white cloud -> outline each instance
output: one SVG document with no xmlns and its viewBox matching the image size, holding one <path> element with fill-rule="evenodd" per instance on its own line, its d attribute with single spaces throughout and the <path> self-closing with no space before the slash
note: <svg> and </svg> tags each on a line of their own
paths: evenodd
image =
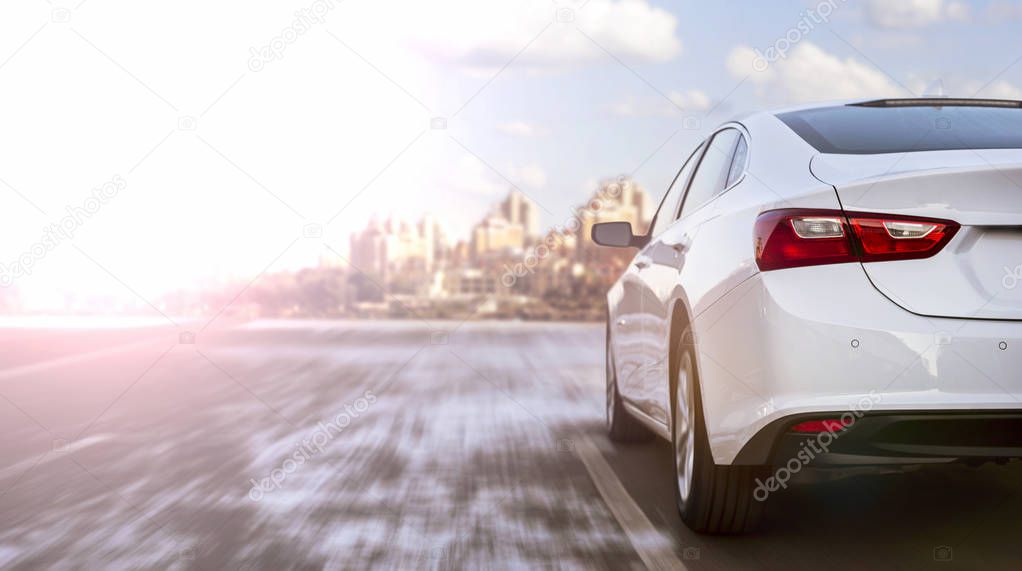
<svg viewBox="0 0 1022 571">
<path fill-rule="evenodd" d="M 624 117 L 631 117 L 640 116 L 639 111 L 640 107 L 637 103 L 635 97 L 629 97 L 628 99 L 607 105 L 607 108 L 612 114 Z"/>
<path fill-rule="evenodd" d="M 708 110 L 711 106 L 711 101 L 708 95 L 699 90 L 690 90 L 686 91 L 673 91 L 668 94 L 672 102 L 679 107 L 687 111 L 703 111 Z"/>
<path fill-rule="evenodd" d="M 519 182 L 529 189 L 541 189 L 545 187 L 547 183 L 547 175 L 545 170 L 537 164 L 530 164 L 524 166 L 511 169 L 511 175 L 512 180 Z"/>
<path fill-rule="evenodd" d="M 757 53 L 749 46 L 738 46 L 731 51 L 726 62 L 727 69 L 736 78 L 748 77 L 757 87 L 757 94 L 769 100 L 775 100 L 786 103 L 905 95 L 904 90 L 883 73 L 868 63 L 850 57 L 842 59 L 825 51 L 809 41 L 804 41 L 792 49 L 785 58 L 771 63 L 762 71 L 757 71 L 753 64 Z"/>
<path fill-rule="evenodd" d="M 604 49 L 627 61 L 667 61 L 680 54 L 682 45 L 676 34 L 677 19 L 666 10 L 653 6 L 646 0 L 590 0 L 583 8 L 560 6 L 549 0 L 511 0 L 480 2 L 473 0 L 438 0 L 415 3 L 403 9 L 400 18 L 406 30 L 398 35 L 412 38 L 414 48 L 428 58 L 476 69 L 500 68 L 517 55 L 516 64 L 534 67 L 554 67 L 601 61 L 607 58 Z M 570 10 L 571 22 L 555 21 L 559 10 Z"/>
<path fill-rule="evenodd" d="M 985 18 L 990 22 L 997 24 L 1008 22 L 1014 20 L 1022 19 L 1022 3 L 1005 0 L 996 0 L 988 5 L 984 13 Z"/>
<path fill-rule="evenodd" d="M 950 2 L 947 7 L 946 14 L 947 19 L 957 21 L 968 21 L 971 17 L 971 11 L 969 6 L 963 2 Z"/>
<path fill-rule="evenodd" d="M 919 74 L 910 74 L 906 83 L 913 93 L 922 96 L 934 94 L 938 85 L 943 87 L 943 94 L 948 97 L 980 98 L 1022 100 L 1022 89 L 1005 80 L 1001 79 L 988 83 L 982 80 L 959 76 L 953 76 L 945 78 Z"/>
<path fill-rule="evenodd" d="M 514 186 L 522 186 L 525 190 L 545 188 L 548 179 L 546 171 L 540 165 L 533 163 L 520 166 L 510 165 L 498 166 L 501 172 L 495 172 L 471 154 L 466 153 L 449 163 L 449 175 L 446 179 L 446 183 L 456 190 L 458 194 L 474 195 L 495 198 L 507 193 Z"/>
<path fill-rule="evenodd" d="M 497 130 L 505 134 L 512 136 L 528 138 L 533 138 L 546 136 L 551 132 L 546 127 L 525 121 L 512 121 L 503 123 L 497 125 Z"/>
<path fill-rule="evenodd" d="M 466 153 L 451 163 L 445 183 L 455 190 L 460 195 L 479 195 L 487 197 L 496 197 L 508 190 L 510 185 L 477 158 L 470 154 Z"/>
<path fill-rule="evenodd" d="M 1022 89 L 1004 80 L 999 80 L 982 88 L 975 96 L 979 97 L 997 99 L 1001 99 L 1022 100 Z M 975 92 L 975 90 L 970 90 L 970 93 Z M 979 85 L 976 89 L 980 89 Z"/>
<path fill-rule="evenodd" d="M 688 90 L 674 90 L 667 93 L 667 98 L 657 95 L 641 98 L 630 96 L 622 101 L 608 105 L 607 109 L 613 114 L 625 117 L 648 117 L 655 116 L 662 117 L 677 116 L 688 112 L 693 113 L 707 111 L 712 105 L 710 97 L 703 91 L 696 89 Z"/>
<path fill-rule="evenodd" d="M 866 5 L 866 15 L 870 22 L 879 27 L 892 29 L 919 28 L 947 20 L 964 21 L 969 19 L 970 15 L 969 5 L 959 1 L 931 0 L 869 0 Z"/>
<path fill-rule="evenodd" d="M 763 73 L 753 73 L 757 71 L 754 65 L 758 55 L 754 49 L 746 45 L 739 45 L 732 49 L 726 60 L 726 68 L 731 75 L 736 78 L 743 78 L 748 76 L 751 81 L 756 82 L 765 81 L 768 77 Z"/>
</svg>

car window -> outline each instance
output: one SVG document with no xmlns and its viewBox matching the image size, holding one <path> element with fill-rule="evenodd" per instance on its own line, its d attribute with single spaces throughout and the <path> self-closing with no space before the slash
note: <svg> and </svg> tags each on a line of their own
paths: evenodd
<svg viewBox="0 0 1022 571">
<path fill-rule="evenodd" d="M 914 105 L 882 107 L 867 105 L 850 105 L 819 108 L 783 113 L 776 116 L 798 135 L 821 153 L 854 154 L 874 154 L 967 149 L 1022 149 L 1022 109 L 1016 107 L 990 107 L 958 105 L 950 100 L 947 106 Z"/>
<path fill-rule="evenodd" d="M 704 148 L 701 143 L 689 156 L 665 194 L 651 227 L 650 235 L 654 238 L 672 224 L 676 219 L 681 200 L 684 194 L 684 190 L 694 168 L 698 161 L 700 151 Z"/>
<path fill-rule="evenodd" d="M 685 196 L 681 213 L 682 217 L 694 211 L 724 188 L 732 162 L 735 147 L 740 134 L 736 129 L 725 129 L 714 136 L 701 159 Z"/>
<path fill-rule="evenodd" d="M 736 148 L 730 169 L 724 188 L 729 188 L 739 180 L 745 172 L 748 155 L 748 145 L 744 136 L 740 136 Z"/>
</svg>

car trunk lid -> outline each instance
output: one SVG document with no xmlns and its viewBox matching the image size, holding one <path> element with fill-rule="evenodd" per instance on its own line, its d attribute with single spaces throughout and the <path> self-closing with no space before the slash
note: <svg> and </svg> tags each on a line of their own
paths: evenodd
<svg viewBox="0 0 1022 571">
<path fill-rule="evenodd" d="M 811 170 L 817 178 L 834 186 L 845 211 L 902 215 L 953 220 L 961 225 L 961 229 L 937 255 L 923 259 L 862 263 L 863 268 L 874 285 L 893 302 L 914 313 L 938 317 L 1022 320 L 1022 149 L 948 150 L 904 153 L 849 155 L 819 154 L 811 162 Z"/>
</svg>

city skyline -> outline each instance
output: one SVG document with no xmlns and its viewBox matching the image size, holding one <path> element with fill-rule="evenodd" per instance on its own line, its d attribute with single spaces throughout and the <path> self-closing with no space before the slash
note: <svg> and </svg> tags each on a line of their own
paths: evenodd
<svg viewBox="0 0 1022 571">
<path fill-rule="evenodd" d="M 387 293 L 400 293 L 432 298 L 454 295 L 488 295 L 520 293 L 539 295 L 556 280 L 513 289 L 521 279 L 562 272 L 565 262 L 579 265 L 569 271 L 577 278 L 589 269 L 611 264 L 603 273 L 619 270 L 612 265 L 620 258 L 616 253 L 595 246 L 588 235 L 594 223 L 613 220 L 630 222 L 639 232 L 649 223 L 653 209 L 651 198 L 643 187 L 626 176 L 603 180 L 586 202 L 577 206 L 570 219 L 561 225 L 553 225 L 541 233 L 536 203 L 516 189 L 510 189 L 504 198 L 492 204 L 488 212 L 475 223 L 464 238 L 452 239 L 443 229 L 443 221 L 426 212 L 417 222 L 395 214 L 373 216 L 363 229 L 350 233 L 350 260 L 338 256 L 321 258 L 321 265 L 339 267 L 350 265 L 350 269 L 373 280 Z M 552 267 L 541 267 L 546 262 Z"/>
</svg>

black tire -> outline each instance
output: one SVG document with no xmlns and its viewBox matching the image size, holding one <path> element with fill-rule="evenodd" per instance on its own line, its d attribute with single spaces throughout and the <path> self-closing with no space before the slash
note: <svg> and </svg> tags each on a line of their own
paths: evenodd
<svg viewBox="0 0 1022 571">
<path fill-rule="evenodd" d="M 617 387 L 616 371 L 611 350 L 608 326 L 606 341 L 605 361 L 606 365 L 606 419 L 609 437 L 612 441 L 621 442 L 644 442 L 650 440 L 654 435 L 628 412 L 623 403 Z"/>
<path fill-rule="evenodd" d="M 738 534 L 750 532 L 757 526 L 763 513 L 764 503 L 754 498 L 758 478 L 763 482 L 769 475 L 769 468 L 764 466 L 745 466 L 715 465 L 708 442 L 701 402 L 700 386 L 691 348 L 683 344 L 679 349 L 672 391 L 674 412 L 687 405 L 680 401 L 683 394 L 692 395 L 690 409 L 680 411 L 688 414 L 690 430 L 694 431 L 693 438 L 687 441 L 694 444 L 691 458 L 690 481 L 687 492 L 683 498 L 681 472 L 683 471 L 678 433 L 684 430 L 684 422 L 676 411 L 672 417 L 672 441 L 675 459 L 675 495 L 679 513 L 686 526 L 698 533 L 715 534 Z M 679 393 L 679 384 L 687 380 L 688 386 L 685 393 Z"/>
</svg>

